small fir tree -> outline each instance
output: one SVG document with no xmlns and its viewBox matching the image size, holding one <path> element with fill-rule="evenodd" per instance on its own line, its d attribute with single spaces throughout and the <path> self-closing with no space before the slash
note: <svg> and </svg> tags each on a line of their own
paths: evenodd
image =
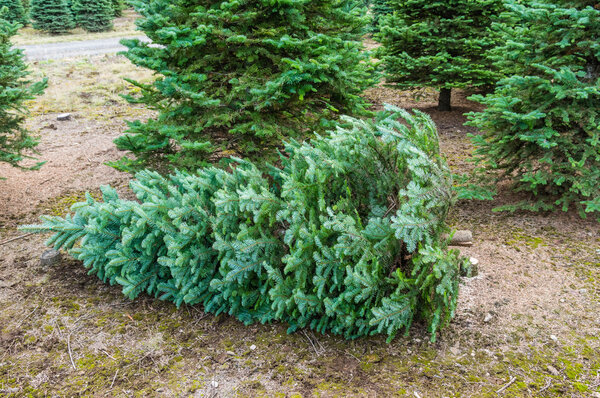
<svg viewBox="0 0 600 398">
<path fill-rule="evenodd" d="M 32 26 L 36 29 L 55 34 L 59 34 L 66 33 L 75 27 L 75 23 L 72 15 L 66 0 L 32 0 L 31 5 L 31 12 Z"/>
<path fill-rule="evenodd" d="M 370 9 L 372 16 L 372 27 L 374 32 L 379 32 L 379 24 L 382 16 L 385 16 L 391 14 L 393 10 L 389 4 L 390 0 L 372 0 L 370 4 L 371 4 Z"/>
<path fill-rule="evenodd" d="M 0 0 L 0 9 L 6 6 L 7 10 L 2 17 L 10 22 L 14 22 L 26 25 L 28 21 L 26 13 L 21 0 Z"/>
<path fill-rule="evenodd" d="M 356 7 L 356 0 L 344 0 L 265 2 L 198 0 L 174 3 L 170 0 L 132 1 L 142 18 L 135 23 L 158 47 L 136 40 L 123 40 L 129 50 L 126 55 L 134 64 L 154 70 L 159 77 L 152 85 L 133 82 L 141 91 L 141 98 L 128 98 L 131 102 L 144 103 L 160 112 L 158 117 L 144 122 L 137 121 L 130 124 L 126 135 L 116 140 L 117 146 L 136 155 L 137 160 L 124 158 L 117 167 L 128 169 L 165 159 L 173 166 L 191 168 L 216 158 L 214 151 L 255 155 L 279 142 L 282 137 L 324 130 L 341 111 L 352 114 L 364 114 L 366 105 L 359 95 L 367 87 L 373 84 L 372 68 L 362 48 L 361 38 L 368 21 L 363 7 Z"/>
<path fill-rule="evenodd" d="M 503 8 L 503 0 L 389 0 L 387 4 L 393 12 L 381 16 L 380 33 L 375 36 L 382 44 L 379 54 L 383 62 L 387 81 L 399 88 L 434 87 L 440 90 L 438 109 L 444 111 L 451 111 L 451 90 L 455 88 L 478 87 L 495 83 L 499 79 L 486 52 L 495 46 L 497 40 L 490 27 L 493 19 Z"/>
<path fill-rule="evenodd" d="M 566 210 L 573 204 L 581 212 L 600 212 L 600 43 L 600 10 L 595 0 L 550 3 L 534 2 L 524 5 L 514 1 L 509 2 L 510 11 L 522 22 L 511 29 L 505 30 L 505 45 L 497 49 L 497 58 L 502 60 L 499 64 L 517 74 L 500 81 L 492 95 L 472 97 L 487 106 L 483 112 L 469 114 L 470 123 L 482 131 L 484 135 L 474 137 L 477 160 L 482 168 L 484 181 L 495 183 L 500 178 L 512 181 L 513 189 L 531 194 L 531 199 L 503 208 L 508 209 L 553 210 L 559 208 Z M 473 193 L 463 192 L 463 197 L 474 197 Z"/>
<path fill-rule="evenodd" d="M 144 292 L 178 304 L 202 304 L 206 312 L 231 314 L 247 324 L 277 320 L 289 323 L 289 332 L 306 327 L 354 338 L 379 333 L 388 334 L 390 340 L 399 330 L 408 330 L 415 319 L 425 321 L 432 335 L 453 316 L 456 305 L 461 260 L 457 251 L 447 251 L 443 235 L 448 230 L 445 221 L 452 199 L 452 178 L 440 154 L 436 127 L 428 116 L 390 107 L 374 121 L 346 118 L 344 127 L 304 143 L 289 142 L 279 168 L 271 167 L 268 178 L 252 163 L 237 158 L 230 172 L 210 166 L 193 175 L 181 172 L 169 177 L 144 170 L 130 185 L 140 201 L 121 200 L 113 188 L 103 187 L 103 203 L 91 198 L 72 207 L 76 215 L 64 217 L 43 217 L 44 225 L 24 227 L 26 231 L 55 233 L 46 244 L 67 249 L 104 281 L 123 285 L 123 292 L 132 299 Z"/>
<path fill-rule="evenodd" d="M 114 10 L 112 4 L 112 0 L 73 0 L 71 8 L 75 18 L 76 24 L 89 32 L 101 32 L 110 30 L 113 27 L 112 22 L 114 18 Z"/>
<path fill-rule="evenodd" d="M 29 19 L 30 11 L 30 0 L 22 0 L 21 2 L 23 6 L 24 12 L 24 14 L 28 20 Z"/>
<path fill-rule="evenodd" d="M 29 135 L 23 127 L 26 111 L 25 102 L 34 98 L 42 93 L 47 84 L 46 80 L 34 83 L 27 79 L 29 73 L 23 58 L 22 50 L 13 48 L 10 41 L 11 37 L 16 34 L 19 24 L 9 22 L 3 18 L 6 8 L 0 8 L 0 162 L 6 162 L 19 168 L 19 163 L 25 158 L 31 158 L 23 153 L 36 147 L 37 141 Z M 40 168 L 40 163 L 30 169 Z"/>
<path fill-rule="evenodd" d="M 114 13 L 113 15 L 116 17 L 120 17 L 123 15 L 124 1 L 122 0 L 111 0 L 111 2 Z"/>
</svg>

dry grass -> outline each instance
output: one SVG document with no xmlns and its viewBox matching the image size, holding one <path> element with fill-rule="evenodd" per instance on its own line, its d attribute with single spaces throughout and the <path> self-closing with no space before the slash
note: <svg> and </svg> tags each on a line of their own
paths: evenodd
<svg viewBox="0 0 600 398">
<path fill-rule="evenodd" d="M 35 117 L 50 113 L 61 113 L 68 112 L 79 113 L 89 119 L 102 120 L 109 118 L 123 117 L 131 119 L 137 117 L 140 112 L 144 112 L 143 107 L 131 107 L 120 95 L 133 93 L 138 89 L 123 79 L 128 78 L 146 83 L 152 80 L 152 72 L 135 66 L 128 60 L 122 56 L 106 55 L 81 58 L 64 59 L 53 61 L 41 61 L 32 63 L 33 78 L 38 79 L 46 76 L 49 80 L 49 85 L 44 95 L 38 98 L 30 103 L 31 115 Z"/>
<path fill-rule="evenodd" d="M 70 33 L 61 35 L 53 35 L 36 30 L 29 26 L 21 28 L 16 36 L 11 41 L 16 45 L 24 45 L 39 44 L 63 42 L 89 40 L 117 37 L 140 35 L 140 32 L 136 30 L 135 21 L 139 15 L 131 9 L 127 9 L 123 11 L 123 16 L 115 19 L 113 23 L 113 29 L 106 32 L 94 33 L 90 33 L 80 28 L 73 29 Z"/>
</svg>

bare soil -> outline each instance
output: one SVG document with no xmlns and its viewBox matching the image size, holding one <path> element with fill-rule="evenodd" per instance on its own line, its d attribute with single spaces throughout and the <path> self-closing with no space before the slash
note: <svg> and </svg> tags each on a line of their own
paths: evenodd
<svg viewBox="0 0 600 398">
<path fill-rule="evenodd" d="M 478 276 L 462 280 L 457 316 L 432 344 L 424 328 L 416 324 L 408 336 L 400 336 L 388 345 L 381 336 L 347 341 L 336 336 L 315 334 L 307 329 L 288 336 L 284 324 L 246 326 L 229 317 L 204 314 L 201 307 L 176 307 L 149 297 L 130 302 L 116 288 L 87 275 L 80 263 L 65 256 L 59 266 L 43 267 L 39 263 L 44 237 L 31 236 L 3 244 L 8 239 L 19 236 L 16 225 L 34 221 L 40 214 L 64 214 L 71 203 L 82 198 L 82 192 L 108 183 L 123 187 L 128 177 L 102 163 L 122 157 L 111 141 L 125 129 L 122 119 L 150 116 L 150 112 L 104 101 L 73 103 L 74 120 L 57 123 L 51 97 L 42 97 L 33 105 L 34 113 L 28 126 L 41 137 L 40 158 L 49 161 L 39 172 L 24 172 L 0 165 L 0 174 L 9 180 L 0 182 L 0 396 L 164 397 L 297 396 L 524 397 L 600 397 L 600 236 L 598 223 L 571 213 L 497 213 L 492 208 L 514 200 L 512 193 L 503 192 L 492 202 L 459 202 L 449 218 L 454 227 L 474 231 L 474 245 L 461 251 L 480 260 Z M 437 123 L 444 152 L 455 171 L 468 170 L 471 145 L 463 113 L 479 109 L 460 92 L 455 95 L 452 113 L 435 111 L 435 92 L 400 92 L 380 86 L 366 93 L 377 108 L 384 102 L 428 112 Z M 122 65 L 118 58 L 98 58 L 77 67 L 72 74 L 84 82 L 90 72 L 115 68 L 122 74 L 140 72 Z M 60 86 L 70 80 L 64 77 L 75 64 L 36 66 L 37 71 L 48 67 Z M 106 84 L 107 93 L 118 93 L 129 89 L 114 82 Z M 68 105 L 67 94 L 56 101 Z"/>
</svg>

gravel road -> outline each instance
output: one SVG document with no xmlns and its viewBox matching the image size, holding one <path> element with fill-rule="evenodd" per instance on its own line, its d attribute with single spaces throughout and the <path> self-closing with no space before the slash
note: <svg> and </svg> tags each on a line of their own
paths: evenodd
<svg viewBox="0 0 600 398">
<path fill-rule="evenodd" d="M 27 45 L 23 45 L 18 47 L 24 50 L 27 59 L 31 61 L 38 60 L 45 60 L 66 58 L 80 56 L 97 55 L 113 53 L 125 50 L 127 48 L 118 42 L 124 38 L 132 39 L 135 38 L 145 41 L 150 41 L 146 36 L 133 36 L 131 37 L 118 37 L 102 39 L 54 43 Z"/>
</svg>

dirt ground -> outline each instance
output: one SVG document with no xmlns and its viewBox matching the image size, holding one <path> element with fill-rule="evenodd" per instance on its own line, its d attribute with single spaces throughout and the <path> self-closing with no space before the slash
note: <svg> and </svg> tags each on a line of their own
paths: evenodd
<svg viewBox="0 0 600 398">
<path fill-rule="evenodd" d="M 122 156 L 111 141 L 126 128 L 122 120 L 147 117 L 150 112 L 124 104 L 117 95 L 131 89 L 117 78 L 123 76 L 150 78 L 118 57 L 100 57 L 92 59 L 33 65 L 37 73 L 47 73 L 55 82 L 47 94 L 32 103 L 33 113 L 27 125 L 41 137 L 40 158 L 49 162 L 38 172 L 24 172 L 0 165 L 0 175 L 9 179 L 0 183 L 0 396 L 187 397 L 273 396 L 288 397 L 366 397 L 600 397 L 600 236 L 598 222 L 581 219 L 575 214 L 496 213 L 491 209 L 515 199 L 504 191 L 492 202 L 459 202 L 449 220 L 455 228 L 473 230 L 474 245 L 461 251 L 480 260 L 478 276 L 462 280 L 457 317 L 439 335 L 436 343 L 431 343 L 425 330 L 417 324 L 408 336 L 398 337 L 389 345 L 382 336 L 348 341 L 335 336 L 316 334 L 308 330 L 288 335 L 284 324 L 246 326 L 229 317 L 204 314 L 201 307 L 176 307 L 149 297 L 129 302 L 116 286 L 111 287 L 88 275 L 80 263 L 65 256 L 59 266 L 41 267 L 44 236 L 31 236 L 6 243 L 2 243 L 20 235 L 16 225 L 35 221 L 40 214 L 65 214 L 71 204 L 81 199 L 85 190 L 96 192 L 99 185 L 109 183 L 124 188 L 128 177 L 103 164 Z M 467 170 L 471 146 L 463 113 L 478 108 L 458 92 L 452 113 L 440 113 L 434 109 L 435 97 L 433 92 L 405 93 L 382 87 L 371 90 L 367 95 L 377 106 L 385 102 L 429 112 L 437 123 L 445 155 L 454 170 Z M 73 112 L 72 121 L 56 122 L 56 113 Z"/>
</svg>

